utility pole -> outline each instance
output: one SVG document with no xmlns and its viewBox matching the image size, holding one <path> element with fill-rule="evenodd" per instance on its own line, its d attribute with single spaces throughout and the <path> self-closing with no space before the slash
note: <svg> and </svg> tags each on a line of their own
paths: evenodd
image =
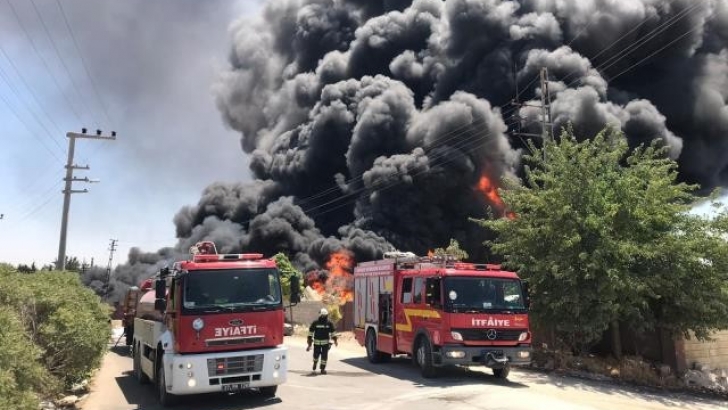
<svg viewBox="0 0 728 410">
<path fill-rule="evenodd" d="M 66 241 L 71 194 L 82 193 L 87 193 L 88 189 L 78 190 L 72 190 L 72 182 L 82 182 L 91 183 L 100 182 L 97 180 L 92 180 L 88 178 L 75 178 L 72 171 L 76 169 L 85 170 L 90 170 L 89 166 L 79 166 L 74 164 L 74 160 L 75 142 L 77 138 L 82 139 L 111 140 L 116 140 L 116 132 L 113 130 L 111 136 L 105 136 L 101 135 L 101 130 L 97 130 L 95 135 L 86 134 L 87 129 L 83 128 L 81 133 L 68 132 L 66 135 L 69 140 L 68 157 L 66 167 L 65 186 L 63 192 L 64 198 L 62 218 L 57 265 L 57 270 L 64 270 L 66 263 Z"/>
<path fill-rule="evenodd" d="M 518 100 L 513 100 L 511 104 L 519 108 L 526 106 L 541 109 L 541 117 L 539 121 L 541 124 L 541 134 L 531 133 L 526 133 L 520 132 L 520 121 L 518 125 L 518 131 L 515 133 L 520 137 L 529 137 L 542 139 L 543 143 L 553 140 L 553 122 L 551 112 L 551 100 L 549 88 L 548 71 L 547 67 L 542 67 L 539 74 L 540 78 L 541 94 L 541 105 L 531 105 L 519 102 Z M 518 88 L 516 88 L 516 95 L 519 95 Z M 544 153 L 544 160 L 545 158 L 545 151 Z"/>
<path fill-rule="evenodd" d="M 548 70 L 545 66 L 540 71 L 541 93 L 542 121 L 542 137 L 544 141 L 549 141 L 553 140 L 553 122 L 551 116 L 551 107 L 550 103 L 551 101 L 549 89 Z"/>
<path fill-rule="evenodd" d="M 104 296 L 105 299 L 108 295 L 108 292 L 110 284 L 110 280 L 112 265 L 113 257 L 118 241 L 117 239 L 111 239 L 109 250 L 110 251 L 108 263 L 107 268 L 107 275 Z"/>
</svg>

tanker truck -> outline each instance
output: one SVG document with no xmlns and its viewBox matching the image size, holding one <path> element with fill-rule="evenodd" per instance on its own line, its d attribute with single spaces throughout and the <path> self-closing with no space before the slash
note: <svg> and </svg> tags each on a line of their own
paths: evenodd
<svg viewBox="0 0 728 410">
<path fill-rule="evenodd" d="M 279 271 L 274 260 L 263 258 L 262 254 L 253 253 L 237 254 L 218 254 L 213 242 L 200 242 L 190 249 L 190 258 L 159 270 L 153 277 L 142 282 L 139 287 L 130 289 L 124 304 L 127 342 L 131 347 L 134 377 L 141 383 L 153 383 L 160 403 L 164 406 L 172 405 L 180 396 L 216 392 L 235 392 L 256 388 L 263 396 L 274 397 L 278 386 L 286 381 L 288 352 L 283 344 L 284 312 Z M 297 297 L 299 289 L 292 289 L 292 297 Z"/>
</svg>

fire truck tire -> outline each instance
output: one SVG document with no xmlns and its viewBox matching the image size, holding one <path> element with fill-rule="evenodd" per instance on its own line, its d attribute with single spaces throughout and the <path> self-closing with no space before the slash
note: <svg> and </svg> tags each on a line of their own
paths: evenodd
<svg viewBox="0 0 728 410">
<path fill-rule="evenodd" d="M 141 369 L 141 350 L 138 345 L 133 347 L 132 353 L 133 357 L 133 374 L 134 376 L 140 384 L 149 384 L 149 379 L 146 374 L 145 375 Z"/>
<path fill-rule="evenodd" d="M 372 363 L 379 363 L 387 361 L 391 359 L 391 355 L 377 350 L 377 340 L 375 331 L 372 328 L 367 331 L 365 343 L 367 356 L 368 360 Z"/>
<path fill-rule="evenodd" d="M 494 376 L 499 379 L 504 379 L 504 380 L 508 378 L 510 371 L 510 367 L 511 366 L 507 365 L 505 366 L 506 367 L 493 369 Z"/>
<path fill-rule="evenodd" d="M 270 398 L 275 397 L 277 390 L 278 385 L 276 385 L 272 386 L 260 387 L 259 390 L 262 395 L 267 398 Z"/>
<path fill-rule="evenodd" d="M 157 392 L 158 399 L 160 403 L 163 407 L 168 407 L 174 405 L 175 403 L 176 396 L 173 395 L 167 392 L 166 388 L 166 384 L 164 371 L 161 358 L 158 361 L 156 372 Z"/>
<path fill-rule="evenodd" d="M 422 376 L 425 378 L 433 378 L 437 376 L 437 369 L 433 363 L 433 357 L 431 344 L 429 340 L 426 336 L 421 336 L 417 339 L 414 357 L 417 365 L 420 367 Z"/>
</svg>

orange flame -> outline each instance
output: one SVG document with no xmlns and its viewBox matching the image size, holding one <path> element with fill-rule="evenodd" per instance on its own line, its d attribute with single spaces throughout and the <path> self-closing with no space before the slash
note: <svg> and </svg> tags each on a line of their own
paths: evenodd
<svg viewBox="0 0 728 410">
<path fill-rule="evenodd" d="M 433 250 L 428 250 L 428 254 L 427 252 L 428 257 L 432 258 L 432 256 L 433 258 L 435 254 Z"/>
<path fill-rule="evenodd" d="M 488 176 L 484 174 L 481 177 L 476 188 L 480 192 L 485 195 L 486 199 L 492 204 L 496 211 L 511 220 L 515 219 L 515 213 L 505 210 L 506 207 L 504 202 L 498 193 L 496 185 L 490 180 Z"/>
<path fill-rule="evenodd" d="M 353 300 L 353 274 L 354 260 L 353 255 L 347 250 L 343 249 L 333 253 L 329 256 L 329 260 L 325 263 L 325 267 L 328 273 L 315 271 L 307 273 L 307 284 L 315 291 L 325 299 L 333 300 L 342 305 Z"/>
</svg>

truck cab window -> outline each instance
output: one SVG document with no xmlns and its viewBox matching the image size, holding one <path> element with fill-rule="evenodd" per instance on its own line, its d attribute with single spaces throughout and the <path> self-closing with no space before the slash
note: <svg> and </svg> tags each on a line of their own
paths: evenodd
<svg viewBox="0 0 728 410">
<path fill-rule="evenodd" d="M 414 279 L 413 302 L 414 303 L 419 304 L 423 303 L 423 278 L 419 277 L 418 277 Z"/>
<path fill-rule="evenodd" d="M 440 278 L 428 278 L 426 282 L 426 303 L 436 308 L 442 308 L 441 297 L 441 282 Z"/>
<path fill-rule="evenodd" d="M 412 303 L 412 278 L 404 278 L 402 281 L 401 303 Z"/>
</svg>

